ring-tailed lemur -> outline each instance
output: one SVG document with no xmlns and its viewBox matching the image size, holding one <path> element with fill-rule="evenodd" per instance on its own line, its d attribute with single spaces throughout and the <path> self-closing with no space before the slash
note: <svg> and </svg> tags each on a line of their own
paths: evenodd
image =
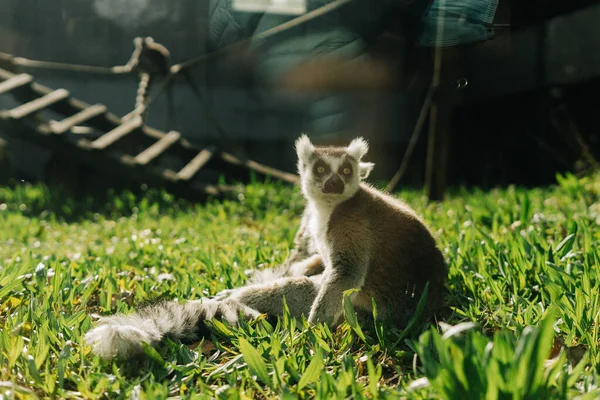
<svg viewBox="0 0 600 400">
<path fill-rule="evenodd" d="M 302 191 L 307 201 L 300 228 L 295 239 L 295 250 L 280 268 L 258 272 L 247 286 L 222 292 L 212 299 L 202 299 L 185 303 L 165 302 L 143 308 L 129 315 L 117 315 L 103 318 L 97 327 L 88 332 L 85 338 L 96 353 L 106 358 L 115 356 L 126 358 L 140 353 L 143 341 L 155 345 L 165 336 L 191 341 L 198 340 L 206 319 L 218 317 L 235 324 L 240 314 L 252 318 L 264 313 L 273 316 L 282 315 L 284 297 L 292 317 L 306 316 L 310 323 L 322 322 L 334 325 L 341 321 L 344 290 L 356 288 L 360 290 L 352 294 L 351 300 L 360 318 L 368 319 L 372 314 L 372 298 L 376 303 L 381 317 L 391 317 L 397 324 L 405 324 L 415 310 L 421 293 L 428 282 L 430 287 L 426 310 L 429 316 L 440 309 L 444 299 L 447 272 L 443 257 L 427 227 L 408 205 L 362 182 L 369 174 L 375 164 L 361 161 L 369 147 L 362 138 L 355 139 L 346 147 L 315 147 L 304 134 L 296 142 Z"/>
</svg>

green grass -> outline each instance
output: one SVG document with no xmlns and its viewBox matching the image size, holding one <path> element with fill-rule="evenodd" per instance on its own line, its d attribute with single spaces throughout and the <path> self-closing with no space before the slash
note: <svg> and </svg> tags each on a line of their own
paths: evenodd
<svg viewBox="0 0 600 400">
<path fill-rule="evenodd" d="M 193 206 L 151 189 L 142 196 L 112 193 L 106 201 L 89 199 L 81 203 L 38 185 L 0 189 L 0 397 L 137 398 L 369 398 L 518 399 L 598 397 L 600 282 L 600 176 L 579 179 L 565 175 L 553 187 L 540 189 L 455 190 L 444 203 L 428 205 L 420 191 L 399 193 L 429 222 L 448 261 L 451 316 L 438 327 L 423 323 L 416 315 L 407 331 L 380 325 L 370 332 L 356 324 L 351 307 L 346 307 L 347 322 L 334 331 L 284 317 L 274 326 L 262 319 L 233 327 L 215 321 L 211 326 L 212 337 L 191 348 L 169 341 L 155 350 L 146 347 L 146 358 L 137 363 L 102 362 L 81 339 L 94 322 L 89 315 L 127 312 L 133 306 L 157 297 L 192 299 L 244 284 L 247 270 L 275 265 L 287 257 L 304 203 L 296 190 L 277 184 L 251 184 L 237 198 Z"/>
</svg>

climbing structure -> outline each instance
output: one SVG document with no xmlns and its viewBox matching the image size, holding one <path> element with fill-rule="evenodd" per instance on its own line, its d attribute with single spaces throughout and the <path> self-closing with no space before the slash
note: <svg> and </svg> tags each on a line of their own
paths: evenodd
<svg viewBox="0 0 600 400">
<path fill-rule="evenodd" d="M 33 75 L 23 73 L 17 74 L 0 68 L 0 96 L 12 95 L 18 104 L 11 109 L 0 109 L 0 130 L 7 135 L 12 135 L 52 150 L 101 170 L 164 187 L 182 196 L 193 198 L 209 195 L 218 196 L 229 188 L 217 183 L 221 175 L 232 179 L 248 177 L 250 171 L 292 183 L 297 182 L 297 176 L 239 157 L 215 146 L 198 148 L 185 139 L 178 131 L 164 132 L 144 124 L 140 117 L 122 118 L 108 111 L 107 106 L 100 104 L 91 105 L 72 97 L 66 89 L 52 89 L 35 82 Z M 90 134 L 86 136 L 71 134 L 76 130 L 86 129 Z"/>
</svg>

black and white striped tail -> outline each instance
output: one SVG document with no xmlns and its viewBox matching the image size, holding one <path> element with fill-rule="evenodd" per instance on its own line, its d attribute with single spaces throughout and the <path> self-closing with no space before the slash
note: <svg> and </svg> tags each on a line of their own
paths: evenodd
<svg viewBox="0 0 600 400">
<path fill-rule="evenodd" d="M 233 300 L 218 301 L 211 299 L 202 299 L 181 304 L 174 302 L 162 302 L 144 307 L 131 314 L 126 315 L 120 314 L 102 318 L 96 327 L 89 331 L 84 338 L 87 343 L 92 346 L 92 351 L 105 359 L 115 358 L 126 359 L 138 356 L 142 353 L 142 342 L 152 345 L 156 345 L 166 336 L 176 339 L 191 342 L 201 340 L 202 322 L 216 317 L 225 319 L 234 325 L 237 321 L 240 313 L 248 317 L 256 317 L 260 315 L 257 311 Z"/>
</svg>

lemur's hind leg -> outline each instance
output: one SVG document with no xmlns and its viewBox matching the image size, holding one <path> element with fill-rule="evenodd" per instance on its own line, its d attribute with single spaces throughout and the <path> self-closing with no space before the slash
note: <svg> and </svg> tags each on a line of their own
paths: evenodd
<svg viewBox="0 0 600 400">
<path fill-rule="evenodd" d="M 283 315 L 283 303 L 284 297 L 291 316 L 299 318 L 303 315 L 308 318 L 310 310 L 320 288 L 322 275 L 315 275 L 311 277 L 303 276 L 282 278 L 269 282 L 249 285 L 235 290 L 227 300 L 238 301 L 245 306 L 257 311 L 262 314 L 266 314 L 270 317 L 274 317 Z"/>
<path fill-rule="evenodd" d="M 274 282 L 284 278 L 295 277 L 308 277 L 321 274 L 324 270 L 321 257 L 316 254 L 301 261 L 299 261 L 289 265 L 283 265 L 274 269 L 268 269 L 256 272 L 251 278 L 248 285 L 244 287 L 223 290 L 214 296 L 214 300 L 222 300 L 228 298 L 234 294 L 248 287 L 259 284 Z"/>
<path fill-rule="evenodd" d="M 287 272 L 286 276 L 294 277 L 303 276 L 308 276 L 308 277 L 322 274 L 324 271 L 324 267 L 321 256 L 317 254 L 315 254 L 301 261 L 291 264 Z"/>
</svg>

